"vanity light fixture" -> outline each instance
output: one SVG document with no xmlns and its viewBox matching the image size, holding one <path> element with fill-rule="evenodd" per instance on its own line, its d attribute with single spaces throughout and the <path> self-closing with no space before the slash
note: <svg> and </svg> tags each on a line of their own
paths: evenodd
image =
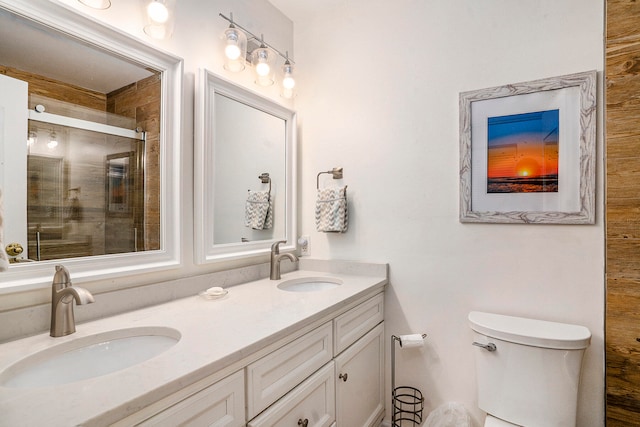
<svg viewBox="0 0 640 427">
<path fill-rule="evenodd" d="M 246 61 L 247 39 L 245 33 L 236 27 L 233 21 L 233 15 L 231 12 L 230 17 L 230 24 L 229 29 L 225 30 L 224 37 L 226 43 L 225 50 L 225 61 L 224 68 L 233 72 L 238 72 L 244 70 Z"/>
<path fill-rule="evenodd" d="M 34 130 L 32 130 L 28 132 L 27 146 L 30 147 L 36 144 L 37 140 L 37 132 Z"/>
<path fill-rule="evenodd" d="M 141 0 L 144 8 L 144 14 L 146 17 L 146 23 L 143 29 L 146 34 L 153 38 L 162 40 L 170 37 L 173 31 L 175 0 Z"/>
<path fill-rule="evenodd" d="M 258 85 L 265 86 L 271 86 L 274 82 L 274 65 L 276 54 L 266 46 L 263 40 L 263 36 L 261 36 L 261 43 L 259 48 L 255 49 L 252 53 L 252 62 L 254 69 L 256 79 L 255 81 Z"/>
<path fill-rule="evenodd" d="M 47 143 L 47 147 L 51 149 L 52 149 L 58 146 L 58 141 L 56 132 L 52 130 L 50 134 L 50 141 Z"/>
<path fill-rule="evenodd" d="M 221 13 L 218 15 L 231 24 L 222 37 L 225 42 L 225 63 L 224 68 L 230 71 L 238 72 L 244 70 L 247 59 L 253 65 L 255 76 L 255 83 L 262 86 L 271 86 L 275 83 L 276 62 L 279 56 L 284 59 L 281 82 L 282 88 L 281 95 L 286 98 L 292 98 L 295 81 L 293 77 L 294 61 L 289 57 L 288 52 L 284 54 L 265 41 L 263 35 L 259 38 L 233 20 L 233 14 L 228 18 Z M 248 54 L 243 48 L 249 50 Z"/>
<path fill-rule="evenodd" d="M 281 93 L 283 97 L 288 99 L 292 98 L 294 94 L 293 91 L 295 84 L 295 80 L 293 74 L 294 68 L 289 59 L 288 58 L 288 52 L 286 52 L 286 60 L 283 66 L 282 71 L 283 69 L 282 89 Z"/>
<path fill-rule="evenodd" d="M 77 0 L 81 3 L 85 5 L 94 9 L 102 10 L 107 9 L 111 6 L 111 1 L 109 0 Z"/>
</svg>

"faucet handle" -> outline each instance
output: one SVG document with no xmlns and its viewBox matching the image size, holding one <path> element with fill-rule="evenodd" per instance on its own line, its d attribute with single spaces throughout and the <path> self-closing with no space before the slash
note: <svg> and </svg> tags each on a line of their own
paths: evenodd
<svg viewBox="0 0 640 427">
<path fill-rule="evenodd" d="M 64 285 L 63 287 L 70 284 L 70 276 L 69 272 L 65 266 L 61 265 L 56 265 L 55 267 L 56 271 L 54 275 L 53 281 L 52 285 Z"/>
<path fill-rule="evenodd" d="M 287 241 L 285 240 L 280 240 L 282 241 L 277 241 L 271 245 L 271 252 L 276 255 L 279 254 L 279 246 L 281 243 L 285 243 L 286 245 Z"/>
</svg>

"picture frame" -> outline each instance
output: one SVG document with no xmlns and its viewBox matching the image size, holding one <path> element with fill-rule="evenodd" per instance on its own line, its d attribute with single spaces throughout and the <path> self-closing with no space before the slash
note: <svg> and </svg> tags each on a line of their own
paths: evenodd
<svg viewBox="0 0 640 427">
<path fill-rule="evenodd" d="M 134 152 L 124 152 L 106 156 L 106 199 L 107 212 L 111 215 L 125 215 L 129 213 L 131 209 L 132 172 Z"/>
<path fill-rule="evenodd" d="M 596 70 L 579 73 L 465 92 L 459 94 L 460 134 L 460 222 L 467 223 L 595 224 L 596 100 Z"/>
</svg>

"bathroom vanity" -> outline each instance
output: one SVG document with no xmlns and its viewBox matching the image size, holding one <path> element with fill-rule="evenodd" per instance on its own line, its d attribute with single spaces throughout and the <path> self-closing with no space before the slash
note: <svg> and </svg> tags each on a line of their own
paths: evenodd
<svg viewBox="0 0 640 427">
<path fill-rule="evenodd" d="M 0 345 L 0 425 L 96 426 L 101 425 L 175 425 L 190 423 L 201 425 L 260 427 L 282 425 L 337 426 L 378 425 L 384 414 L 384 288 L 387 282 L 387 265 L 379 264 L 318 262 L 312 270 L 300 270 L 284 274 L 280 280 L 263 279 L 228 288 L 228 294 L 213 300 L 197 295 L 144 309 L 78 325 L 76 334 L 52 339 L 47 333 Z M 102 334 L 120 333 L 134 335 L 138 333 L 165 335 L 177 342 L 154 357 L 113 372 L 71 382 L 42 386 L 9 384 L 8 380 L 20 367 L 23 359 L 37 361 L 39 356 L 51 354 L 51 347 L 72 345 Z"/>
</svg>

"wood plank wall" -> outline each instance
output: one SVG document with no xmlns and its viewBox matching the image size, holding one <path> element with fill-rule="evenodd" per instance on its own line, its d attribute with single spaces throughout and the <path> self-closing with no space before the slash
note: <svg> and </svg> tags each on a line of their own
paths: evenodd
<svg viewBox="0 0 640 427">
<path fill-rule="evenodd" d="M 144 164 L 144 209 L 144 219 L 143 224 L 135 224 L 139 232 L 138 242 L 144 242 L 144 247 L 138 247 L 138 250 L 160 250 L 160 150 L 160 116 L 161 94 L 161 75 L 156 74 L 107 94 L 107 111 L 137 120 L 135 125 L 146 132 Z"/>
<path fill-rule="evenodd" d="M 605 340 L 606 362 L 606 418 L 608 427 L 640 425 L 640 343 L 636 339 L 640 337 L 640 3 L 635 0 L 606 0 L 605 82 L 606 164 L 606 321 Z"/>
<path fill-rule="evenodd" d="M 0 65 L 0 73 L 10 77 L 25 81 L 29 84 L 29 94 L 35 94 L 89 108 L 101 111 L 106 111 L 107 99 L 105 94 L 65 83 L 44 76 L 22 71 L 11 67 Z"/>
</svg>

